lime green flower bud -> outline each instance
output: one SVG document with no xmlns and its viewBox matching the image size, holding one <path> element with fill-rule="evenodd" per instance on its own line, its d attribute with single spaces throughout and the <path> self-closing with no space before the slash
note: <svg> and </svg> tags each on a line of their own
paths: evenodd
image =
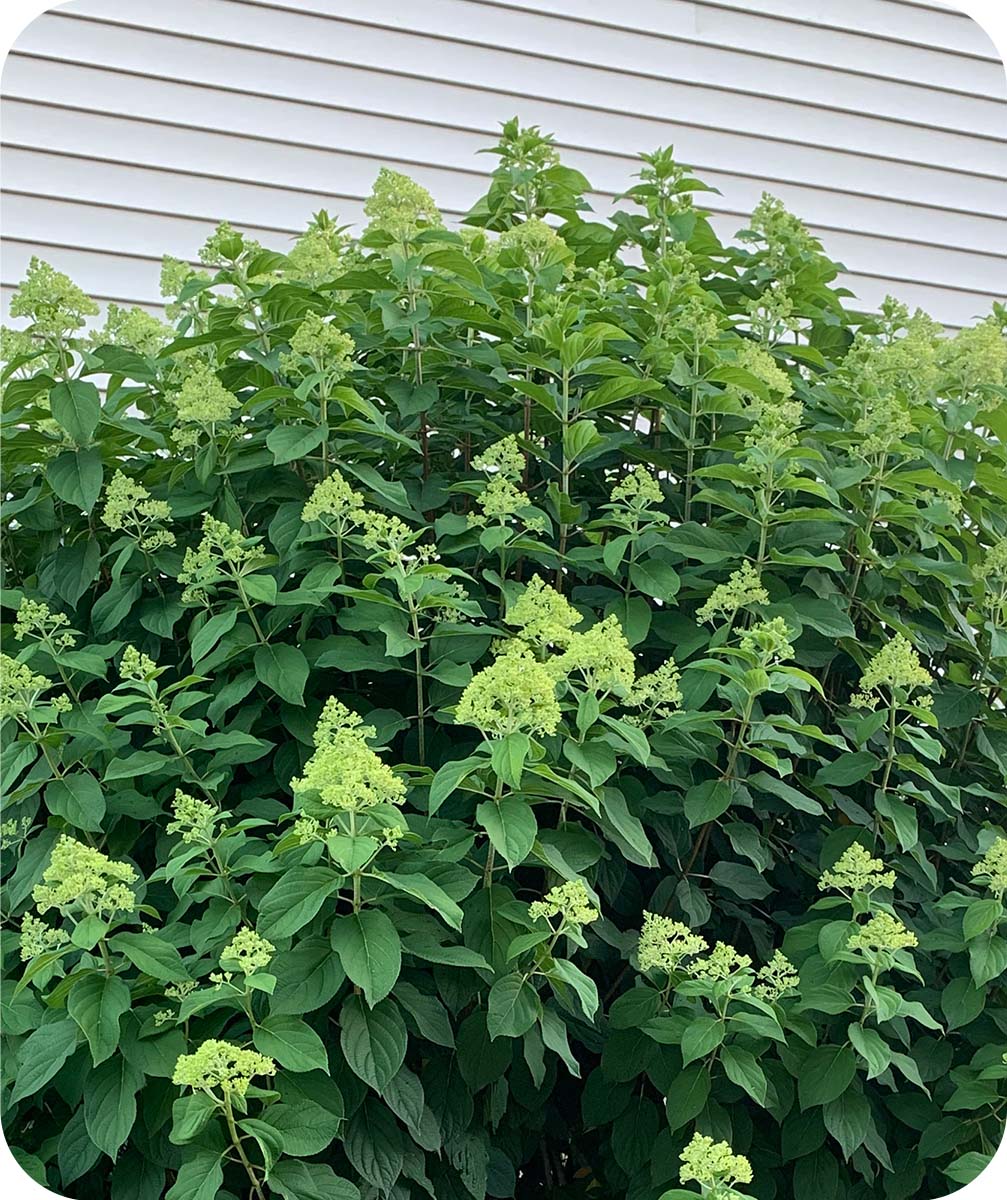
<svg viewBox="0 0 1007 1200">
<path fill-rule="evenodd" d="M 740 641 L 741 649 L 755 656 L 765 665 L 787 660 L 793 657 L 794 651 L 789 639 L 793 635 L 783 618 L 777 617 L 754 626 L 743 635 Z"/>
<path fill-rule="evenodd" d="M 132 680 L 140 682 L 148 682 L 157 676 L 158 667 L 155 661 L 145 654 L 140 652 L 134 646 L 130 645 L 124 649 L 119 669 L 122 680 Z"/>
<path fill-rule="evenodd" d="M 58 713 L 69 711 L 71 706 L 68 698 L 60 694 L 43 701 L 43 693 L 54 686 L 48 678 L 32 671 L 29 666 L 16 660 L 5 654 L 0 653 L 0 721 L 24 716 L 39 704 L 48 705 Z"/>
<path fill-rule="evenodd" d="M 502 232 L 496 244 L 497 255 L 532 273 L 537 272 L 548 266 L 570 259 L 572 255 L 563 238 L 544 220 L 534 216 Z"/>
<path fill-rule="evenodd" d="M 716 617 L 732 619 L 738 610 L 754 605 L 768 604 L 770 599 L 768 593 L 762 584 L 760 575 L 750 563 L 745 561 L 740 568 L 733 572 L 725 583 L 717 585 L 697 614 L 698 619 L 702 621 L 712 620 Z"/>
<path fill-rule="evenodd" d="M 532 902 L 529 906 L 529 916 L 533 920 L 558 916 L 566 923 L 582 926 L 596 921 L 601 915 L 593 903 L 586 887 L 581 880 L 572 880 L 551 888 L 542 900 Z"/>
<path fill-rule="evenodd" d="M 233 412 L 239 405 L 237 398 L 223 385 L 210 365 L 199 359 L 190 364 L 180 390 L 174 398 L 177 422 L 181 424 L 194 424 L 208 426 L 229 420 Z"/>
<path fill-rule="evenodd" d="M 288 277 L 302 281 L 313 287 L 336 278 L 345 269 L 344 256 L 347 246 L 347 238 L 344 230 L 332 223 L 325 211 L 317 214 L 308 228 L 297 240 L 287 256 L 288 264 L 286 273 Z"/>
<path fill-rule="evenodd" d="M 739 954 L 734 946 L 718 941 L 714 948 L 706 958 L 698 960 L 690 965 L 690 973 L 696 978 L 708 981 L 722 981 L 751 967 L 752 961 L 749 955 Z"/>
<path fill-rule="evenodd" d="M 475 469 L 491 474 L 498 473 L 512 479 L 518 479 L 524 470 L 525 460 L 517 439 L 514 435 L 508 435 L 491 445 L 472 460 L 472 465 Z"/>
<path fill-rule="evenodd" d="M 20 959 L 26 963 L 36 956 L 62 948 L 70 940 L 62 930 L 52 927 L 29 912 L 22 918 L 20 938 Z"/>
<path fill-rule="evenodd" d="M 646 710 L 636 720 L 666 719 L 681 705 L 680 672 L 673 658 L 669 658 L 653 672 L 644 675 L 636 680 L 625 702 L 629 706 Z"/>
<path fill-rule="evenodd" d="M 752 990 L 759 997 L 770 1002 L 774 1002 L 783 996 L 795 993 L 799 986 L 799 977 L 795 967 L 781 951 L 777 950 L 770 961 L 756 972 L 756 982 Z"/>
<path fill-rule="evenodd" d="M 897 918 L 886 912 L 882 912 L 875 915 L 847 940 L 847 948 L 851 950 L 859 949 L 873 952 L 892 951 L 918 946 L 918 938 Z"/>
<path fill-rule="evenodd" d="M 386 233 L 396 242 L 408 242 L 424 227 L 443 228 L 443 220 L 430 193 L 420 185 L 404 174 L 382 167 L 375 181 L 371 194 L 365 202 L 364 211 L 369 220 L 365 233 L 380 232 Z"/>
<path fill-rule="evenodd" d="M 166 827 L 168 833 L 180 833 L 183 843 L 196 843 L 208 845 L 213 841 L 215 824 L 221 817 L 219 810 L 209 802 L 194 797 L 180 790 L 176 790 L 172 804 L 173 819 Z"/>
<path fill-rule="evenodd" d="M 922 665 L 918 654 L 909 641 L 902 634 L 896 634 L 880 651 L 871 658 L 860 679 L 860 691 L 850 699 L 855 708 L 873 708 L 880 698 L 885 698 L 885 691 L 893 698 L 903 694 L 908 694 L 920 688 L 929 688 L 933 682 L 932 676 Z"/>
<path fill-rule="evenodd" d="M 509 609 L 505 618 L 507 624 L 516 626 L 520 632 L 521 640 L 539 649 L 568 646 L 573 627 L 581 623 L 584 617 L 564 597 L 535 573 L 517 600 Z"/>
<path fill-rule="evenodd" d="M 63 273 L 57 271 L 48 263 L 33 256 L 30 261 L 26 276 L 11 299 L 9 309 L 11 317 L 27 317 L 32 323 L 32 331 L 37 337 L 60 339 L 82 327 L 86 317 L 98 315 L 99 306 L 93 301 Z"/>
<path fill-rule="evenodd" d="M 658 508 L 664 503 L 664 496 L 659 482 L 655 475 L 643 465 L 638 465 L 623 478 L 611 491 L 610 499 L 613 504 L 623 504 L 634 510 L 646 510 Z"/>
<path fill-rule="evenodd" d="M 684 960 L 705 951 L 708 947 L 707 941 L 700 935 L 695 933 L 686 925 L 671 918 L 645 911 L 643 915 L 643 925 L 637 948 L 638 963 L 641 971 L 657 970 L 669 974 L 679 969 Z"/>
<path fill-rule="evenodd" d="M 15 640 L 22 641 L 25 637 L 32 636 L 58 650 L 73 648 L 78 636 L 68 630 L 69 618 L 64 614 L 51 611 L 46 603 L 24 598 L 19 606 L 14 627 Z"/>
<path fill-rule="evenodd" d="M 114 303 L 108 303 L 105 326 L 91 334 L 90 342 L 94 346 L 120 346 L 148 357 L 153 357 L 175 337 L 173 328 L 137 306 L 128 309 L 122 308 Z"/>
<path fill-rule="evenodd" d="M 150 493 L 143 485 L 131 480 L 118 469 L 106 490 L 105 504 L 101 516 L 102 522 L 113 531 L 124 531 L 135 540 L 141 549 L 150 552 L 176 543 L 173 532 L 157 528 L 159 523 L 171 520 L 171 508 L 167 502 L 153 499 Z"/>
<path fill-rule="evenodd" d="M 288 373 L 318 371 L 324 372 L 329 385 L 336 383 L 350 372 L 353 366 L 352 357 L 355 347 L 353 339 L 342 331 L 333 323 L 325 321 L 317 312 L 309 312 L 295 331 L 290 340 L 290 353 L 280 355 L 280 367 Z"/>
<path fill-rule="evenodd" d="M 232 1092 L 243 1096 L 254 1077 L 276 1075 L 276 1065 L 273 1060 L 252 1050 L 246 1050 L 227 1042 L 216 1040 L 208 1040 L 203 1042 L 193 1054 L 181 1055 L 175 1065 L 172 1082 L 179 1086 L 208 1091 L 218 1088 L 226 1095 Z"/>
<path fill-rule="evenodd" d="M 886 871 L 882 860 L 874 857 L 858 842 L 853 842 L 833 866 L 822 873 L 818 883 L 819 890 L 835 890 L 850 894 L 858 892 L 870 893 L 881 888 L 893 888 L 897 876 L 894 871 Z"/>
<path fill-rule="evenodd" d="M 996 542 L 985 553 L 979 564 L 973 569 L 976 577 L 987 582 L 993 578 L 1007 582 L 1007 536 Z"/>
<path fill-rule="evenodd" d="M 318 521 L 325 523 L 327 518 L 334 523 L 343 523 L 345 528 L 357 522 L 364 506 L 364 500 L 362 494 L 354 490 L 338 470 L 334 470 L 331 474 L 316 485 L 302 511 L 302 520 L 307 523 Z"/>
<path fill-rule="evenodd" d="M 51 908 L 57 908 L 64 915 L 71 912 L 100 915 L 109 919 L 119 912 L 133 912 L 137 899 L 131 887 L 139 877 L 131 864 L 113 861 L 99 851 L 62 834 L 51 852 L 50 861 L 32 894 L 39 913 L 43 914 Z"/>
<path fill-rule="evenodd" d="M 680 1182 L 696 1181 L 705 1189 L 720 1189 L 721 1195 L 725 1187 L 730 1188 L 739 1183 L 749 1184 L 753 1177 L 751 1165 L 744 1156 L 734 1154 L 728 1142 L 716 1142 L 710 1137 L 696 1133 L 681 1155 L 682 1166 L 680 1173 Z"/>
<path fill-rule="evenodd" d="M 455 717 L 457 723 L 472 725 L 490 737 L 504 737 L 511 733 L 550 734 L 555 732 L 561 717 L 553 675 L 526 650 L 517 645 L 513 650 L 500 655 L 495 662 L 477 673 L 464 690 L 457 706 Z"/>
<path fill-rule="evenodd" d="M 232 227 L 228 221 L 221 221 L 199 251 L 200 261 L 209 266 L 223 267 L 232 265 L 242 255 L 261 251 L 261 246 L 257 241 L 248 238 Z"/>
<path fill-rule="evenodd" d="M 222 952 L 219 960 L 222 968 L 229 971 L 236 969 L 247 975 L 268 967 L 275 952 L 275 946 L 248 926 L 238 931 Z"/>
<path fill-rule="evenodd" d="M 366 739 L 374 735 L 374 728 L 361 724 L 360 717 L 331 697 L 324 708 L 315 732 L 316 750 L 306 763 L 302 777 L 291 779 L 291 789 L 296 796 L 306 795 L 324 805 L 350 812 L 359 812 L 377 805 L 403 803 L 407 786 L 395 773 L 368 745 Z"/>
<path fill-rule="evenodd" d="M 558 677 L 579 674 L 588 690 L 601 694 L 611 693 L 621 697 L 629 695 L 635 676 L 635 657 L 625 637 L 618 617 L 613 614 L 583 633 L 571 632 L 565 651 L 546 665 Z"/>
<path fill-rule="evenodd" d="M 972 867 L 971 874 L 978 882 L 982 883 L 1001 900 L 1007 890 L 1007 838 L 998 837 L 993 843 L 979 862 Z"/>
<path fill-rule="evenodd" d="M 399 559 L 404 551 L 419 535 L 402 521 L 399 517 L 374 510 L 362 510 L 359 522 L 363 529 L 362 543 L 366 548 L 392 561 Z"/>
</svg>

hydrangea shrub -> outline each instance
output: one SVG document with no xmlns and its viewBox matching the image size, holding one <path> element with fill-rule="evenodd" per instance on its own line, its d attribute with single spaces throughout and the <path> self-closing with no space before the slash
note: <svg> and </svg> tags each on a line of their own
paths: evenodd
<svg viewBox="0 0 1007 1200">
<path fill-rule="evenodd" d="M 20 328 L 5 331 L 2 730 L 4 1131 L 23 1169 L 58 1193 L 87 1200 L 402 1200 L 550 1196 L 636 1199 L 901 1200 L 945 1195 L 983 1170 L 1003 1131 L 1007 1092 L 1005 776 L 1007 772 L 1007 348 L 1003 307 L 954 335 L 891 299 L 877 315 L 857 312 L 819 241 L 769 196 L 732 245 L 719 241 L 699 204 L 704 187 L 665 149 L 648 155 L 610 222 L 591 214 L 584 177 L 561 163 L 548 136 L 505 125 L 488 191 L 453 232 L 417 183 L 382 170 L 358 238 L 321 212 L 292 247 L 266 250 L 223 223 L 191 264 L 164 260 L 167 319 L 111 307 L 104 326 L 86 333 L 97 307 L 59 271 L 35 261 L 10 305 Z"/>
</svg>

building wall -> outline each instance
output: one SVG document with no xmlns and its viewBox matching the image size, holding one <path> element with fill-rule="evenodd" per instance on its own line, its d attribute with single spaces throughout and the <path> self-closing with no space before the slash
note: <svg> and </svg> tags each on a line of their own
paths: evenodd
<svg viewBox="0 0 1007 1200">
<path fill-rule="evenodd" d="M 807 221 L 849 273 L 845 280 L 863 306 L 874 306 L 889 290 L 953 327 L 968 322 L 1007 292 L 1007 76 L 988 37 L 967 17 L 934 4 L 904 0 L 566 0 L 74 0 L 40 17 L 22 34 L 3 71 L 3 248 L 0 270 L 5 305 L 31 254 L 45 256 L 98 298 L 157 306 L 160 254 L 191 258 L 215 221 L 227 218 L 267 245 L 283 249 L 319 206 L 354 224 L 379 166 L 386 164 L 412 175 L 430 189 L 450 219 L 481 193 L 491 160 L 477 153 L 512 114 L 555 133 L 565 159 L 589 177 L 599 213 L 631 182 L 637 152 L 668 143 L 722 194 L 704 197 L 722 237 L 740 228 L 763 190 L 771 190 Z"/>
</svg>

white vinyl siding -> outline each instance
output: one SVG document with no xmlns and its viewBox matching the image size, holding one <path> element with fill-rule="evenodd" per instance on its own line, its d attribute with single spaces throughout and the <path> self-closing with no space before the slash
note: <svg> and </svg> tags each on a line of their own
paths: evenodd
<svg viewBox="0 0 1007 1200">
<path fill-rule="evenodd" d="M 844 282 L 868 308 L 889 290 L 953 327 L 971 321 L 1007 290 L 1007 78 L 990 42 L 971 19 L 935 5 L 897 0 L 641 0 L 619 6 L 600 0 L 88 0 L 75 0 L 36 19 L 19 40 L 3 72 L 4 177 L 2 282 L 5 301 L 32 253 L 47 257 L 97 297 L 157 306 L 160 254 L 191 258 L 215 221 L 229 219 L 266 244 L 282 249 L 319 206 L 358 224 L 364 199 L 381 164 L 408 172 L 430 189 L 449 218 L 460 216 L 483 189 L 491 160 L 477 153 L 511 114 L 555 133 L 565 159 L 592 180 L 592 204 L 603 216 L 637 169 L 636 152 L 668 143 L 722 194 L 701 196 L 723 237 L 740 228 L 763 190 L 772 191 L 803 217 L 847 270 Z"/>
</svg>

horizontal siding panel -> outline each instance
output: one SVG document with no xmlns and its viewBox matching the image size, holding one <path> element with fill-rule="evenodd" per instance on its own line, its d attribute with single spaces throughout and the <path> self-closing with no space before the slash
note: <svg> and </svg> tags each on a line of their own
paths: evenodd
<svg viewBox="0 0 1007 1200">
<path fill-rule="evenodd" d="M 1006 90 L 1002 80 L 974 89 L 980 97 L 957 104 L 949 94 L 947 105 L 933 103 L 932 79 L 906 71 L 893 75 L 887 86 L 875 88 L 868 77 L 821 68 L 814 59 L 790 63 L 700 44 L 681 43 L 473 3 L 469 0 L 437 0 L 437 14 L 454 5 L 441 24 L 435 24 L 432 4 L 415 5 L 408 0 L 387 0 L 378 8 L 361 0 L 340 0 L 334 17 L 223 0 L 179 0 L 153 11 L 117 0 L 78 0 L 72 5 L 40 19 L 19 38 L 18 46 L 31 49 L 48 23 L 83 24 L 82 17 L 184 34 L 278 52 L 353 63 L 460 82 L 479 88 L 505 88 L 573 102 L 643 112 L 659 117 L 677 110 L 690 111 L 708 88 L 788 99 L 799 105 L 831 105 L 855 115 L 864 111 L 918 122 L 932 115 L 936 124 L 1003 137 L 1005 120 L 996 99 Z M 692 97 L 683 108 L 669 81 L 691 86 Z M 745 120 L 744 107 L 736 107 L 733 120 Z M 625 36 L 632 44 L 615 53 Z"/>
<path fill-rule="evenodd" d="M 94 155 L 103 158 L 102 148 L 138 162 L 145 150 L 156 155 L 156 165 L 189 164 L 228 174 L 229 159 L 248 174 L 262 160 L 289 165 L 279 179 L 297 179 L 297 165 L 306 179 L 331 179 L 333 192 L 362 200 L 384 159 L 345 155 L 330 149 L 287 146 L 279 142 L 266 144 L 208 132 L 165 126 L 155 130 L 142 122 L 9 101 L 5 127 L 9 140 L 26 146 L 18 134 L 33 131 L 36 146 L 70 150 L 84 143 L 85 132 Z M 837 232 L 824 237 L 830 253 L 853 270 L 933 283 L 951 275 L 963 286 L 993 292 L 1005 272 L 1002 258 L 883 239 L 868 240 Z M 485 185 L 485 179 L 473 172 L 429 166 L 410 170 L 432 192 L 447 212 L 456 216 L 465 211 Z M 722 223 L 728 236 L 744 222 L 740 214 Z M 174 248 L 153 243 L 146 251 L 178 253 Z M 606 213 L 609 197 L 598 197 L 599 212 Z M 16 236 L 16 226 L 8 215 L 7 228 Z M 7 187 L 17 189 L 17 177 L 7 179 Z M 314 156 L 312 166 L 307 166 L 305 155 Z"/>
<path fill-rule="evenodd" d="M 666 74 L 661 62 L 671 51 L 672 38 L 688 49 L 720 49 L 737 57 L 766 57 L 800 64 L 814 62 L 830 69 L 918 82 L 971 94 L 1004 95 L 1007 89 L 997 63 L 888 40 L 881 55 L 877 38 L 861 36 L 849 20 L 842 29 L 821 30 L 805 23 L 771 20 L 760 14 L 670 0 L 637 0 L 622 9 L 606 9 L 591 0 L 516 0 L 423 0 L 423 4 L 409 4 L 404 0 L 387 0 L 377 7 L 365 0 L 229 0 L 242 6 L 348 17 L 370 23 L 456 37 L 481 44 L 531 48 L 544 55 L 602 64 L 620 70 Z M 121 4 L 124 0 L 87 0 L 87 4 Z"/>
</svg>

